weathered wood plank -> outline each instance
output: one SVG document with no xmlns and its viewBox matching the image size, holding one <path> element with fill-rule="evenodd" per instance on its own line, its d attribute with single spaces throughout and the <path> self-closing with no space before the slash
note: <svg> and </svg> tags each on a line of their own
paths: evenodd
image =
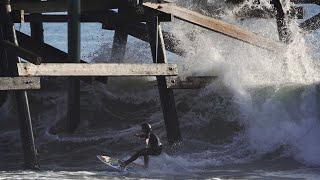
<svg viewBox="0 0 320 180">
<path fill-rule="evenodd" d="M 24 90 L 35 89 L 39 89 L 41 88 L 40 83 L 40 77 L 0 77 L 0 89 L 1 91 L 6 90 Z"/>
<path fill-rule="evenodd" d="M 216 76 L 195 76 L 183 78 L 177 76 L 174 76 L 170 77 L 166 77 L 167 87 L 167 88 L 172 89 L 199 89 L 204 87 L 217 78 Z"/>
<path fill-rule="evenodd" d="M 199 13 L 180 7 L 173 5 L 170 3 L 158 4 L 160 3 L 152 3 L 148 2 L 143 4 L 144 6 L 166 13 L 171 14 L 175 17 L 179 19 L 199 26 L 216 32 L 227 36 L 244 42 L 258 47 L 272 51 L 279 52 L 286 46 L 280 43 L 267 38 L 262 37 L 256 34 L 234 25 L 224 22 L 220 20 L 205 16 Z"/>
<path fill-rule="evenodd" d="M 29 51 L 34 52 L 38 54 L 45 59 L 43 59 L 42 60 L 47 63 L 64 63 L 68 61 L 68 55 L 67 53 L 56 48 L 48 44 L 44 43 L 42 43 L 19 31 L 16 31 L 17 36 L 18 38 L 19 46 Z M 83 78 L 82 76 L 81 80 L 87 83 L 91 83 L 92 79 L 98 81 L 102 83 L 106 83 L 104 78 L 94 77 L 93 79 L 89 78 Z M 81 59 L 81 63 L 87 63 L 86 61 L 82 60 Z"/>
<path fill-rule="evenodd" d="M 18 63 L 18 68 L 19 76 L 174 76 L 178 74 L 177 64 L 123 64 L 103 63 L 91 64 L 69 63 L 49 63 L 45 64 L 35 65 L 28 63 Z"/>
</svg>

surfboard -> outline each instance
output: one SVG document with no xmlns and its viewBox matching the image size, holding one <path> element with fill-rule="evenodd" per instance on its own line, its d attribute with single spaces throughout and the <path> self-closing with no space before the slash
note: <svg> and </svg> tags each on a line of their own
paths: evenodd
<svg viewBox="0 0 320 180">
<path fill-rule="evenodd" d="M 109 167 L 115 170 L 120 172 L 133 170 L 136 169 L 141 169 L 145 167 L 142 165 L 137 163 L 133 163 L 129 164 L 126 168 L 122 168 L 119 163 L 119 159 L 104 155 L 97 155 L 96 157 L 102 162 L 108 166 Z"/>
</svg>

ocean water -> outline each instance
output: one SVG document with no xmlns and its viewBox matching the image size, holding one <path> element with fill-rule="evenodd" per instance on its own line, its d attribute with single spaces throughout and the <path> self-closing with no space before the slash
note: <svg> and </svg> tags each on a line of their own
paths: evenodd
<svg viewBox="0 0 320 180">
<path fill-rule="evenodd" d="M 318 84 L 320 80 L 319 47 L 319 30 L 309 35 L 299 31 L 296 21 L 292 21 L 290 27 L 293 33 L 293 41 L 282 54 L 275 54 L 177 20 L 172 23 L 164 23 L 164 28 L 174 34 L 182 42 L 179 46 L 189 52 L 183 57 L 168 53 L 169 62 L 179 64 L 180 76 L 215 75 L 219 77 L 204 88 L 197 90 L 175 90 L 175 99 L 183 138 L 183 142 L 172 147 L 167 146 L 165 131 L 155 78 L 110 78 L 107 85 L 97 82 L 81 84 L 81 125 L 75 134 L 65 133 L 67 80 L 63 78 L 45 80 L 41 91 L 30 91 L 29 96 L 38 153 L 42 171 L 23 171 L 22 166 L 23 158 L 14 101 L 10 96 L 0 109 L 0 179 L 174 179 L 320 179 L 320 127 L 319 116 L 320 88 Z M 143 143 L 132 136 L 139 131 L 139 125 L 143 122 L 149 122 L 164 143 L 164 152 L 159 156 L 151 158 L 150 169 L 119 173 L 108 168 L 97 160 L 96 154 L 106 154 L 122 159 L 128 158 L 135 150 L 143 147 Z M 82 59 L 91 62 L 108 62 L 114 32 L 102 30 L 100 24 L 82 24 Z M 240 26 L 269 38 L 278 39 L 275 20 L 254 18 L 239 20 L 233 16 L 234 11 L 225 11 L 222 16 L 223 20 Z M 130 37 L 124 62 L 137 62 L 151 63 L 150 46 L 145 43 Z M 65 51 L 67 47 L 66 24 L 45 24 L 45 42 Z M 308 4 L 306 14 L 309 17 L 319 12 L 319 7 Z M 29 24 L 17 25 L 16 28 L 29 34 Z M 137 163 L 143 163 L 140 158 Z"/>
</svg>

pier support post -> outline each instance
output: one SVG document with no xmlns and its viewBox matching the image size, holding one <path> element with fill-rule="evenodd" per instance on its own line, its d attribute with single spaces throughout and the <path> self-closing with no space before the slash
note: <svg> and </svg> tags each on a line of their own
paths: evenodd
<svg viewBox="0 0 320 180">
<path fill-rule="evenodd" d="M 159 91 L 161 103 L 164 119 L 167 135 L 168 142 L 171 144 L 178 142 L 182 140 L 180 131 L 179 126 L 178 118 L 176 109 L 174 97 L 173 90 L 167 88 L 165 76 L 157 76 L 157 83 Z M 158 17 L 151 17 L 147 22 L 149 37 L 153 60 L 154 63 L 167 63 L 167 60 L 165 52 L 165 47 L 161 27 L 159 22 Z"/>
<path fill-rule="evenodd" d="M 39 164 L 37 159 L 37 155 L 35 146 L 31 119 L 29 107 L 28 98 L 26 91 L 19 90 L 14 93 L 16 97 L 17 103 L 17 108 L 19 117 L 21 141 L 24 153 L 25 168 L 34 170 L 39 168 Z M 7 40 L 12 42 L 18 45 L 17 39 L 15 31 L 14 25 L 11 18 L 11 11 L 10 0 L 3 0 L 0 2 L 0 6 L 1 32 L 2 40 Z M 4 51 L 6 53 L 6 57 L 5 61 L 7 61 L 7 71 L 9 76 L 18 76 L 17 63 L 21 60 L 16 56 L 11 54 Z"/>
<path fill-rule="evenodd" d="M 36 40 L 40 43 L 44 43 L 44 39 L 43 30 L 44 32 L 43 26 L 43 22 L 41 20 L 42 14 L 40 13 L 35 13 L 30 15 L 36 20 L 30 22 L 31 36 L 32 38 Z"/>
<path fill-rule="evenodd" d="M 80 25 L 81 9 L 80 5 L 82 0 L 68 0 L 68 53 L 69 61 L 75 63 L 80 63 Z M 69 79 L 68 106 L 67 129 L 71 133 L 75 131 L 78 126 L 80 122 L 80 79 L 73 77 Z"/>
<path fill-rule="evenodd" d="M 271 3 L 273 4 L 276 11 L 276 17 L 278 32 L 279 36 L 279 40 L 287 44 L 290 43 L 291 39 L 291 33 L 288 27 L 288 20 L 286 16 L 281 3 L 280 0 L 272 0 Z"/>
<path fill-rule="evenodd" d="M 128 34 L 124 29 L 125 24 L 119 24 L 117 25 L 116 25 L 113 42 L 111 54 L 111 58 L 112 62 L 117 63 L 121 63 L 123 60 L 125 56 Z M 121 8 L 120 7 L 118 13 L 121 17 L 125 11 L 125 9 Z"/>
</svg>

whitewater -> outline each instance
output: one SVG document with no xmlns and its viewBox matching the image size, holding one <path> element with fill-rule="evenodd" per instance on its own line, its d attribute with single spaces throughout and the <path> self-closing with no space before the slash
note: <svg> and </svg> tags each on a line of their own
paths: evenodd
<svg viewBox="0 0 320 180">
<path fill-rule="evenodd" d="M 64 130 L 66 116 L 67 82 L 65 78 L 45 79 L 43 91 L 30 91 L 30 102 L 38 153 L 42 170 L 34 172 L 21 170 L 23 159 L 14 100 L 10 96 L 0 109 L 0 179 L 120 179 L 143 178 L 160 179 L 164 178 L 219 179 L 320 179 L 320 85 L 320 77 L 319 30 L 309 34 L 300 31 L 297 25 L 303 20 L 294 20 L 290 22 L 290 29 L 293 33 L 293 40 L 281 54 L 275 54 L 183 22 L 176 19 L 173 23 L 164 23 L 164 29 L 174 34 L 180 41 L 179 47 L 189 52 L 181 57 L 168 52 L 168 61 L 179 65 L 179 76 L 218 76 L 204 88 L 197 90 L 175 90 L 175 97 L 183 142 L 172 147 L 167 146 L 166 136 L 157 88 L 154 82 L 156 78 L 110 78 L 107 85 L 97 82 L 89 84 L 81 82 L 81 125 L 75 134 L 67 134 Z M 136 150 L 143 146 L 141 142 L 133 137 L 142 122 L 149 122 L 165 144 L 164 153 L 157 157 L 151 157 L 150 169 L 127 173 L 119 173 L 107 168 L 95 158 L 96 154 L 106 154 L 123 159 L 127 158 Z M 82 24 L 82 59 L 92 62 L 109 62 L 113 36 L 113 32 L 101 30 L 101 24 Z M 234 15 L 242 8 L 235 8 L 231 10 L 224 9 L 220 16 L 222 20 L 242 27 L 265 37 L 277 40 L 278 34 L 275 19 L 238 18 Z M 124 62 L 131 63 L 152 63 L 149 44 L 130 37 Z M 67 51 L 67 24 L 44 24 L 46 42 L 62 50 Z M 312 5 L 305 5 L 305 14 L 307 19 L 320 11 L 320 7 Z M 16 23 L 16 29 L 29 33 L 29 25 Z M 198 6 L 182 0 L 181 5 L 191 9 Z M 270 6 L 268 1 L 261 0 L 261 6 Z"/>
</svg>

